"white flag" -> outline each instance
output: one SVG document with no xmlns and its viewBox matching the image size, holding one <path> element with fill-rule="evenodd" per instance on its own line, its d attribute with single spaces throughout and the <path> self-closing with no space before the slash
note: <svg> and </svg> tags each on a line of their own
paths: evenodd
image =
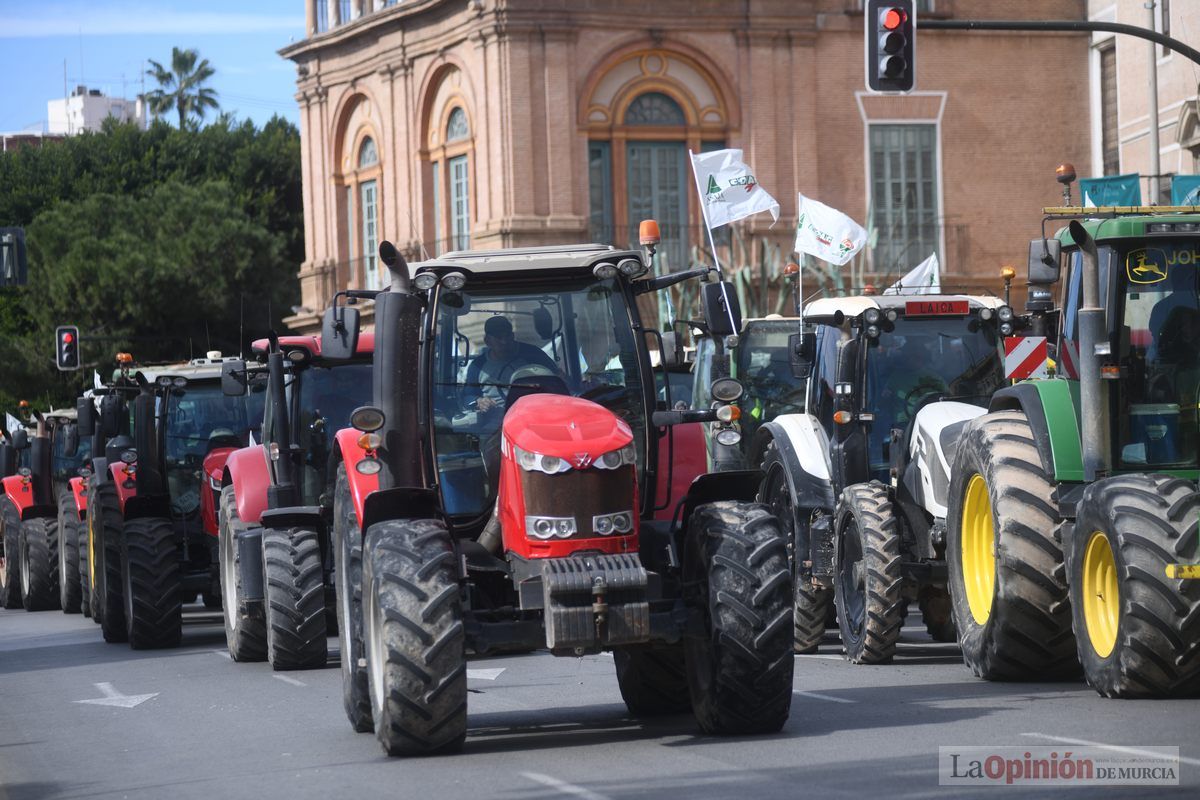
<svg viewBox="0 0 1200 800">
<path fill-rule="evenodd" d="M 11 414 L 6 412 L 5 416 L 6 418 L 6 427 L 8 432 L 12 434 L 22 426 L 19 420 Z"/>
<path fill-rule="evenodd" d="M 863 228 L 842 212 L 799 194 L 798 202 L 799 216 L 795 247 L 798 252 L 808 253 L 836 265 L 843 265 L 865 246 L 867 234 Z"/>
<path fill-rule="evenodd" d="M 705 218 L 710 229 L 765 211 L 770 212 L 774 221 L 779 220 L 780 204 L 759 185 L 751 170 L 743 161 L 743 151 L 739 149 L 726 149 L 696 154 L 689 152 L 696 178 L 698 189 L 704 205 Z"/>
<path fill-rule="evenodd" d="M 908 291 L 916 293 L 940 293 L 940 266 L 936 253 L 933 253 L 894 284 L 883 292 L 883 294 L 902 294 Z"/>
</svg>

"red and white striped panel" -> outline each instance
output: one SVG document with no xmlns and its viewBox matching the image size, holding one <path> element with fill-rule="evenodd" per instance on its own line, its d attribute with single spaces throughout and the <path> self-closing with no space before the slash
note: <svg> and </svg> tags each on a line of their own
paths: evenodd
<svg viewBox="0 0 1200 800">
<path fill-rule="evenodd" d="M 1004 341 L 1005 353 L 1005 373 L 1007 378 L 1015 380 L 1047 377 L 1047 366 L 1048 350 L 1046 337 L 1006 337 Z"/>
<path fill-rule="evenodd" d="M 1068 379 L 1079 380 L 1079 355 L 1078 342 L 1074 340 L 1063 338 L 1058 349 L 1058 355 L 1057 370 L 1058 374 Z"/>
</svg>

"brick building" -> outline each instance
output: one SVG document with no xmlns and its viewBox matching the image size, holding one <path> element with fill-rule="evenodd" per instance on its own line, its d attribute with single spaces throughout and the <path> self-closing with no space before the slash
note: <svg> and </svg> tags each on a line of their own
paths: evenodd
<svg viewBox="0 0 1200 800">
<path fill-rule="evenodd" d="M 464 247 L 483 248 L 592 240 L 626 244 L 644 216 L 660 220 L 669 265 L 677 269 L 692 256 L 704 235 L 686 150 L 741 147 L 759 182 L 782 203 L 782 218 L 772 230 L 765 215 L 740 227 L 742 238 L 765 238 L 791 250 L 798 190 L 844 211 L 875 231 L 876 242 L 864 262 L 867 273 L 896 276 L 937 250 L 948 282 L 993 283 L 1001 263 L 1022 264 L 1042 206 L 1058 201 L 1052 170 L 1062 160 L 1089 163 L 1088 78 L 1089 37 L 1085 34 L 1016 34 L 922 31 L 917 41 L 918 89 L 906 97 L 872 96 L 864 91 L 862 1 L 858 0 L 660 0 L 650 3 L 613 0 L 306 0 L 308 37 L 280 52 L 297 64 L 303 157 L 306 257 L 300 272 L 304 308 L 290 324 L 309 328 L 336 288 L 378 285 L 382 273 L 373 251 L 382 237 L 418 256 Z M 947 17 L 1084 19 L 1087 0 L 918 0 L 920 14 Z"/>
</svg>

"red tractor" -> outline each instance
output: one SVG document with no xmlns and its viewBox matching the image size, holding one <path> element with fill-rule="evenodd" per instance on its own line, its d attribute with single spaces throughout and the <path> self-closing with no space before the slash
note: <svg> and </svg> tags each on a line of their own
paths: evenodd
<svg viewBox="0 0 1200 800">
<path fill-rule="evenodd" d="M 256 341 L 252 347 L 265 363 L 247 368 L 244 362 L 227 363 L 223 378 L 226 394 L 239 397 L 249 390 L 262 394 L 267 408 L 261 442 L 232 452 L 222 467 L 208 475 L 220 511 L 219 535 L 221 580 L 227 644 L 234 661 L 269 661 L 275 670 L 316 668 L 327 665 L 327 636 L 337 627 L 334 611 L 332 529 L 333 499 L 332 434 L 348 425 L 351 411 L 370 401 L 372 336 L 364 333 L 351 359 L 333 360 L 324 357 L 317 336 L 292 336 Z"/>
<path fill-rule="evenodd" d="M 52 472 L 51 447 L 51 427 L 43 413 L 34 411 L 31 415 L 33 426 L 30 430 L 19 428 L 12 434 L 12 442 L 18 454 L 17 474 L 3 478 L 3 496 L 0 500 L 0 524 L 5 545 L 4 605 L 10 608 L 23 607 L 30 612 L 58 608 L 58 524 Z M 10 565 L 15 557 L 18 567 L 14 574 Z M 25 413 L 29 407 L 22 400 Z"/>
<path fill-rule="evenodd" d="M 650 355 L 655 348 L 672 360 L 656 330 L 642 326 L 637 297 L 707 273 L 706 268 L 647 278 L 655 235 L 648 253 L 594 245 L 451 253 L 418 265 L 414 275 L 389 242 L 379 248 L 393 283 L 376 298 L 372 403 L 353 412 L 350 429 L 339 431 L 334 516 L 336 579 L 345 707 L 355 729 L 374 732 L 388 755 L 408 755 L 459 749 L 467 736 L 467 655 L 539 647 L 564 657 L 612 650 L 622 697 L 633 714 L 693 713 L 703 731 L 719 735 L 778 732 L 787 719 L 792 695 L 791 586 L 786 542 L 769 510 L 753 501 L 760 475 L 755 471 L 695 475 L 683 495 L 669 492 L 680 482 L 658 474 L 662 449 L 671 449 L 673 424 L 732 420 L 741 384 L 727 377 L 715 381 L 712 409 L 676 410 L 658 392 Z M 740 320 L 731 286 L 715 281 L 702 287 L 705 317 L 715 336 L 733 336 Z M 327 356 L 353 353 L 358 324 L 355 310 L 335 305 L 326 312 L 322 351 Z"/>
</svg>

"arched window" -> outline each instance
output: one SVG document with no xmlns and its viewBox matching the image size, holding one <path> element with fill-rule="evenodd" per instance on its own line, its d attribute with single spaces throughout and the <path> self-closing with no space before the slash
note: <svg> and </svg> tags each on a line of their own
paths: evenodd
<svg viewBox="0 0 1200 800">
<path fill-rule="evenodd" d="M 469 119 L 464 106 L 454 104 L 442 118 L 444 122 L 440 125 L 438 146 L 431 147 L 430 155 L 433 202 L 432 217 L 434 225 L 433 236 L 435 253 L 440 254 L 449 250 L 462 250 L 470 248 L 471 190 L 471 173 L 470 154 L 473 146 Z"/>
<path fill-rule="evenodd" d="M 378 189 L 377 178 L 371 177 L 362 180 L 359 184 L 359 204 L 361 215 L 361 239 L 363 251 L 363 282 L 366 288 L 371 289 L 381 288 L 382 282 L 379 274 L 377 249 L 379 240 L 378 231 Z M 373 139 L 366 136 L 360 147 L 358 157 L 358 167 L 360 171 L 375 168 L 372 175 L 377 171 L 379 161 L 377 148 Z"/>
<path fill-rule="evenodd" d="M 640 95 L 631 103 L 626 111 L 624 120 L 626 125 L 653 125 L 686 126 L 686 117 L 682 109 L 677 102 L 667 95 L 660 92 L 647 92 Z"/>
<path fill-rule="evenodd" d="M 365 168 L 378 164 L 378 152 L 373 139 L 367 136 L 363 141 L 359 151 L 358 162 L 359 168 Z"/>
<path fill-rule="evenodd" d="M 342 182 L 344 193 L 346 258 L 349 264 L 348 288 L 379 289 L 382 285 L 377 250 L 380 239 L 381 199 L 380 182 L 382 174 L 378 146 L 374 137 L 368 134 L 364 135 L 352 125 L 347 137 L 345 154 L 342 159 L 343 169 Z"/>
<path fill-rule="evenodd" d="M 466 139 L 470 136 L 469 124 L 467 120 L 465 111 L 460 107 L 456 107 L 451 113 L 447 122 L 446 139 L 447 143 L 457 142 Z"/>
</svg>

